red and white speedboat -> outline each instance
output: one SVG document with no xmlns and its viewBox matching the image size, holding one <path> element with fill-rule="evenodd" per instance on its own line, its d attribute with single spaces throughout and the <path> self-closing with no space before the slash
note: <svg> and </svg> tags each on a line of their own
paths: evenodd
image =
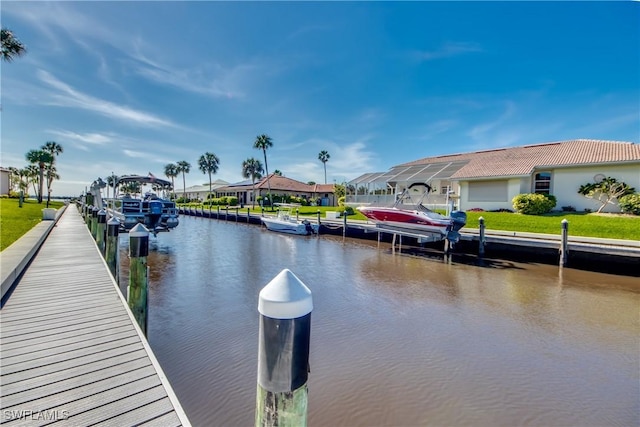
<svg viewBox="0 0 640 427">
<path fill-rule="evenodd" d="M 452 211 L 449 217 L 428 209 L 422 205 L 422 200 L 428 193 L 431 187 L 427 186 L 427 190 L 416 204 L 405 203 L 409 198 L 409 190 L 416 185 L 425 185 L 423 184 L 414 184 L 404 191 L 393 206 L 382 207 L 378 206 L 361 206 L 356 209 L 382 229 L 386 229 L 428 236 L 440 240 L 447 239 L 453 242 L 459 241 L 459 231 L 466 223 L 466 213 L 459 211 Z"/>
</svg>

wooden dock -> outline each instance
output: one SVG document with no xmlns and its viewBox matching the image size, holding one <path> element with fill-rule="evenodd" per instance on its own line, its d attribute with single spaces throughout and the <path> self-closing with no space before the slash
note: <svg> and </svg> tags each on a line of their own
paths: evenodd
<svg viewBox="0 0 640 427">
<path fill-rule="evenodd" d="M 137 325 L 78 211 L 71 205 L 61 217 L 4 304 L 0 312 L 0 380 L 1 424 L 9 426 L 59 424 L 77 426 L 102 425 L 189 426 L 189 421 L 148 344 Z"/>
</svg>

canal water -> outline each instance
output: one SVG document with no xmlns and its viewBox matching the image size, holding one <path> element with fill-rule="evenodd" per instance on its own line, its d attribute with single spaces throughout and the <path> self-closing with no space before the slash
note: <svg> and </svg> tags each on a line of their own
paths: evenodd
<svg viewBox="0 0 640 427">
<path fill-rule="evenodd" d="M 640 424 L 640 333 L 640 288 L 638 278 L 600 274 L 531 263 L 494 262 L 482 267 L 442 258 L 393 254 L 388 244 L 326 236 L 314 237 L 292 236 L 269 232 L 259 226 L 183 216 L 177 230 L 150 238 L 149 341 L 193 425 L 201 426 L 250 426 L 254 421 L 258 340 L 258 291 L 283 269 L 288 267 L 312 290 L 314 301 L 312 317 L 309 392 L 309 426 L 636 426 Z M 121 235 L 121 288 L 126 296 L 128 235 Z"/>
</svg>

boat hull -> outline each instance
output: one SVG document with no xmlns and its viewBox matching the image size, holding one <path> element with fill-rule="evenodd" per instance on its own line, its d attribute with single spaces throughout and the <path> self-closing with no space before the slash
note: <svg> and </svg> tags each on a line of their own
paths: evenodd
<svg viewBox="0 0 640 427">
<path fill-rule="evenodd" d="M 261 218 L 262 222 L 268 230 L 277 232 L 300 235 L 306 235 L 317 234 L 319 227 L 317 224 L 313 224 L 308 221 L 298 221 L 284 220 L 276 218 L 263 217 Z"/>
<path fill-rule="evenodd" d="M 466 215 L 462 218 L 459 214 L 457 218 L 446 217 L 433 212 L 428 213 L 423 211 L 413 210 L 399 209 L 395 207 L 359 207 L 358 210 L 370 220 L 374 222 L 378 228 L 394 231 L 413 233 L 441 240 L 447 238 L 454 238 L 456 241 L 458 237 L 457 231 L 465 225 L 466 221 Z"/>
</svg>

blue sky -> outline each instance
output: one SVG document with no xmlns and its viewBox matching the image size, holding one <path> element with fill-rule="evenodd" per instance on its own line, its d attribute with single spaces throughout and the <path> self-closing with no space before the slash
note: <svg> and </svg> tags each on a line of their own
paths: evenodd
<svg viewBox="0 0 640 427">
<path fill-rule="evenodd" d="M 27 46 L 28 54 L 2 66 L 2 166 L 26 167 L 25 152 L 53 139 L 65 148 L 57 163 L 61 180 L 53 185 L 54 195 L 77 195 L 98 176 L 151 173 L 163 177 L 164 164 L 185 160 L 192 164 L 186 186 L 208 182 L 208 177 L 197 170 L 197 158 L 209 150 L 221 159 L 216 177 L 231 182 L 241 181 L 241 162 L 251 156 L 262 160 L 262 153 L 252 147 L 256 136 L 265 132 L 275 144 L 268 152 L 269 170 L 280 169 L 286 176 L 303 181 L 324 182 L 323 165 L 317 158 L 319 151 L 328 150 L 327 181 L 340 182 L 422 157 L 577 138 L 607 139 L 640 142 L 640 4 L 636 2 L 346 2 L 10 2 L 1 2 L 2 22 Z"/>
</svg>

